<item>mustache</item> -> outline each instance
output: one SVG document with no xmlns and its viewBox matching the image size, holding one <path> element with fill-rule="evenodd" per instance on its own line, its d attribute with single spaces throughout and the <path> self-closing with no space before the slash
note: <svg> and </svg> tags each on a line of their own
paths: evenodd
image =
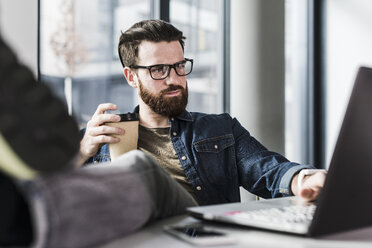
<svg viewBox="0 0 372 248">
<path fill-rule="evenodd" d="M 182 91 L 186 90 L 181 86 L 179 85 L 170 85 L 168 88 L 161 91 L 161 95 L 166 94 L 166 93 L 180 89 Z"/>
</svg>

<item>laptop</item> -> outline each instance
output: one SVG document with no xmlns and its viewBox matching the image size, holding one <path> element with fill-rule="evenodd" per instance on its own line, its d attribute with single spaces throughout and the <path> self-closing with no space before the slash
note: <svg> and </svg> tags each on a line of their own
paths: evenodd
<svg viewBox="0 0 372 248">
<path fill-rule="evenodd" d="M 316 202 L 307 202 L 297 197 L 287 197 L 244 203 L 234 203 L 192 207 L 187 209 L 188 213 L 197 218 L 210 221 L 215 221 L 269 230 L 309 236 L 317 236 L 372 225 L 372 68 L 361 67 L 358 72 L 333 154 L 324 186 L 320 193 Z"/>
</svg>

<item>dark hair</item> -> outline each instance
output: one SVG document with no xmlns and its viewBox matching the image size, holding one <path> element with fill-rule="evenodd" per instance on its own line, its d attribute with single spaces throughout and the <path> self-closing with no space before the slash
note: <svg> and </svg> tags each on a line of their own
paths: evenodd
<svg viewBox="0 0 372 248">
<path fill-rule="evenodd" d="M 138 52 L 138 47 L 142 41 L 150 41 L 155 42 L 168 41 L 166 42 L 175 41 L 179 41 L 183 50 L 184 50 L 184 37 L 182 32 L 169 23 L 161 20 L 145 20 L 137 23 L 121 34 L 119 41 L 118 49 L 119 57 L 123 67 L 128 66 L 135 65 L 137 60 Z"/>
</svg>

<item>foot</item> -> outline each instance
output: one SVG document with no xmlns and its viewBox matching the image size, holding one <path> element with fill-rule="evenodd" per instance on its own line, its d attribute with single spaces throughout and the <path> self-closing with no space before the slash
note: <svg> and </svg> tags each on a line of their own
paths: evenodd
<svg viewBox="0 0 372 248">
<path fill-rule="evenodd" d="M 78 153 L 80 140 L 78 128 L 73 118 L 68 115 L 65 105 L 56 97 L 55 97 L 47 86 L 35 80 L 31 71 L 17 61 L 16 57 L 3 41 L 0 38 L 0 170 L 4 173 L 14 178 L 23 179 L 28 179 L 33 177 L 39 173 L 47 173 L 57 171 L 71 166 L 72 161 Z"/>
</svg>

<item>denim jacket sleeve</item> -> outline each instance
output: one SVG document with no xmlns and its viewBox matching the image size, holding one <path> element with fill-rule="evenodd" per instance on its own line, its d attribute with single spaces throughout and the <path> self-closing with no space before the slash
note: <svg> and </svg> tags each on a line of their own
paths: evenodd
<svg viewBox="0 0 372 248">
<path fill-rule="evenodd" d="M 240 123 L 235 118 L 232 119 L 233 133 L 235 139 L 236 159 L 240 184 L 246 189 L 252 193 L 265 198 L 270 198 L 291 195 L 291 181 L 294 175 L 298 173 L 301 169 L 314 167 L 299 164 L 288 161 L 286 158 L 278 153 L 270 151 L 267 149 L 253 137 L 250 134 L 246 129 L 242 127 Z"/>
</svg>

